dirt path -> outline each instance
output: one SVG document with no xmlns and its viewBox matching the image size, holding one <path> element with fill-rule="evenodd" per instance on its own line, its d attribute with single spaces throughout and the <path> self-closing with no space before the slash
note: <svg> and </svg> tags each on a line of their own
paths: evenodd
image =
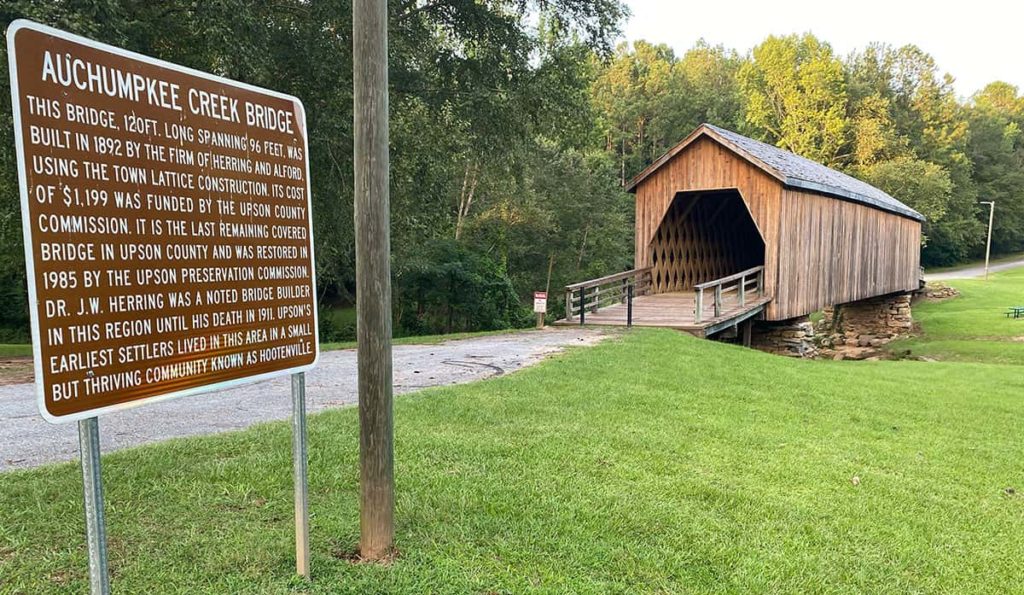
<svg viewBox="0 0 1024 595">
<path fill-rule="evenodd" d="M 942 281 L 956 279 L 976 278 L 984 276 L 985 269 L 983 264 L 981 264 L 938 273 L 925 273 L 925 280 L 929 282 L 934 281 Z M 990 272 L 995 272 L 1009 270 L 1024 267 L 1024 259 L 1015 260 L 991 264 L 989 268 Z"/>
<path fill-rule="evenodd" d="M 31 357 L 26 356 L 24 357 L 6 357 L 0 358 L 0 386 L 12 384 L 29 383 L 33 382 L 34 378 L 34 374 L 33 361 Z"/>
<path fill-rule="evenodd" d="M 179 437 L 200 435 L 242 429 L 257 423 L 289 418 L 291 404 L 289 378 L 285 377 L 229 390 L 152 404 L 104 416 L 99 422 L 103 452 Z M 596 329 L 563 328 L 465 339 L 434 345 L 407 345 L 394 347 L 395 394 L 408 393 L 422 388 L 463 383 L 504 374 L 539 362 L 547 356 L 572 346 L 593 344 L 610 334 Z M 38 415 L 34 383 L 0 385 L 0 472 L 50 463 L 77 459 L 77 425 L 73 423 L 54 425 L 46 422 Z M 317 368 L 307 374 L 307 406 L 310 413 L 356 403 L 356 355 L 354 350 L 323 352 Z"/>
</svg>

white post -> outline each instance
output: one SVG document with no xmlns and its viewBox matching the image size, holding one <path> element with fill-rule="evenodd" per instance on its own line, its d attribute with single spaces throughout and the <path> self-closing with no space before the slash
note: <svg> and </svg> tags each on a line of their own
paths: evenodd
<svg viewBox="0 0 1024 595">
<path fill-rule="evenodd" d="M 991 246 L 994 212 L 995 201 L 981 201 L 981 204 L 986 204 L 990 206 L 990 212 L 988 228 L 985 263 L 985 280 L 987 281 L 989 277 L 989 267 Z"/>
<path fill-rule="evenodd" d="M 296 572 L 307 580 L 311 579 L 310 562 L 308 495 L 308 463 L 305 394 L 304 372 L 291 375 L 292 396 L 293 400 L 292 425 L 294 492 L 294 506 L 296 541 Z"/>
</svg>

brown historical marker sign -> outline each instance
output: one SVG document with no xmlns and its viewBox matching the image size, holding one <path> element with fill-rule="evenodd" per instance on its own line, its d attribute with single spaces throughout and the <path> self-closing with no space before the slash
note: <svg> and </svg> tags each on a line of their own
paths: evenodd
<svg viewBox="0 0 1024 595">
<path fill-rule="evenodd" d="M 317 360 L 318 342 L 305 111 L 297 98 L 235 82 L 102 44 L 27 21 L 15 21 L 7 31 L 39 407 L 43 416 L 51 422 L 76 420 L 155 399 L 181 396 L 307 369 Z"/>
</svg>

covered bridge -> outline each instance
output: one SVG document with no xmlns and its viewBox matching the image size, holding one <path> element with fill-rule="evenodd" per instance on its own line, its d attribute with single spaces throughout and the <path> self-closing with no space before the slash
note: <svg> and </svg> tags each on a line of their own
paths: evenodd
<svg viewBox="0 0 1024 595">
<path fill-rule="evenodd" d="M 803 316 L 827 307 L 918 288 L 922 215 L 876 187 L 810 160 L 710 124 L 703 124 L 629 182 L 626 189 L 635 194 L 635 269 L 566 287 L 566 323 L 659 325 L 709 335 L 750 319 L 781 321 Z"/>
</svg>

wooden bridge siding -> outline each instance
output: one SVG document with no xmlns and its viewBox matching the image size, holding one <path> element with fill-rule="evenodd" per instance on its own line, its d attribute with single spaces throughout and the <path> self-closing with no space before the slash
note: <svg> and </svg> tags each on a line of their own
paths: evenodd
<svg viewBox="0 0 1024 595">
<path fill-rule="evenodd" d="M 636 188 L 635 253 L 636 268 L 651 266 L 651 243 L 676 194 L 685 191 L 702 191 L 720 189 L 735 189 L 739 191 L 765 244 L 765 293 L 772 296 L 776 290 L 779 260 L 778 243 L 782 187 L 779 181 L 715 141 L 706 137 L 697 140 L 640 183 Z M 770 319 L 778 319 L 773 312 L 776 308 L 774 302 L 767 305 L 766 316 Z"/>
<path fill-rule="evenodd" d="M 768 319 L 779 320 L 807 314 L 828 305 L 850 302 L 868 297 L 913 289 L 917 287 L 919 271 L 920 222 L 851 202 L 839 200 L 795 189 L 784 189 L 782 193 L 780 242 L 779 281 Z"/>
</svg>

